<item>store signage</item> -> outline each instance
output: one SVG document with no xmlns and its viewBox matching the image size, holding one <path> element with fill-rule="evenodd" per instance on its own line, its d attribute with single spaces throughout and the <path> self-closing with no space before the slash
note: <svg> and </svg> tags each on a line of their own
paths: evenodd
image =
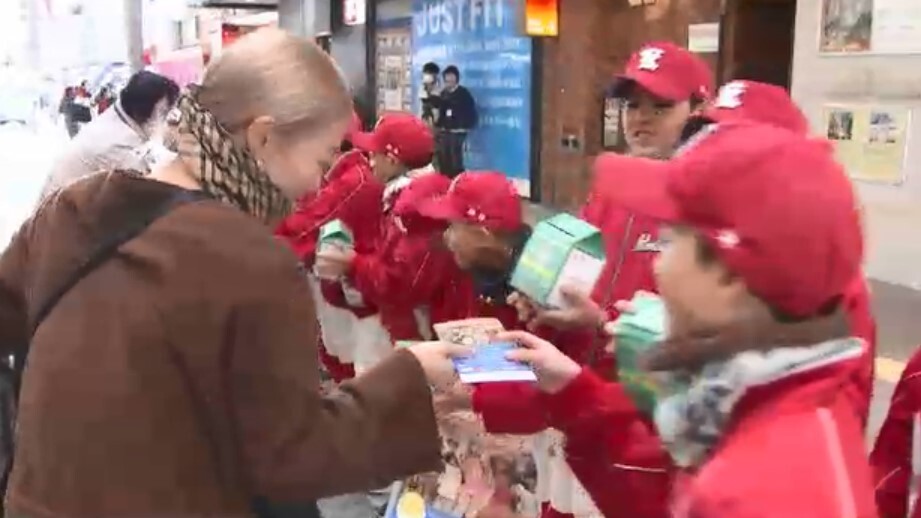
<svg viewBox="0 0 921 518">
<path fill-rule="evenodd" d="M 525 31 L 528 36 L 559 36 L 559 0 L 526 0 L 525 5 Z"/>
<path fill-rule="evenodd" d="M 434 62 L 443 69 L 449 65 L 457 66 L 461 74 L 460 83 L 469 89 L 475 100 L 478 113 L 478 125 L 469 133 L 464 150 L 465 165 L 470 170 L 495 170 L 504 172 L 524 195 L 530 195 L 531 148 L 532 64 L 533 39 L 523 34 L 520 21 L 524 19 L 524 2 L 520 0 L 413 0 L 412 67 L 413 110 L 422 114 L 420 90 L 423 84 L 423 63 Z"/>
<path fill-rule="evenodd" d="M 348 26 L 361 25 L 366 23 L 366 0 L 343 0 L 343 23 Z"/>
</svg>

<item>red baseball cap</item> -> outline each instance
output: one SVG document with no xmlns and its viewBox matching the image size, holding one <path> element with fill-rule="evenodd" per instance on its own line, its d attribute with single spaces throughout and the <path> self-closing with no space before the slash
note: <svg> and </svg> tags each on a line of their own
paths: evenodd
<svg viewBox="0 0 921 518">
<path fill-rule="evenodd" d="M 624 98 L 629 96 L 634 86 L 639 86 L 657 97 L 674 102 L 684 101 L 694 97 L 706 100 L 712 96 L 714 88 L 713 74 L 709 66 L 700 58 L 688 50 L 669 42 L 650 42 L 630 56 L 624 72 L 616 77 L 611 92 L 615 97 Z"/>
<path fill-rule="evenodd" d="M 419 206 L 419 213 L 429 218 L 453 222 L 462 222 L 485 227 L 491 230 L 514 231 L 520 228 L 523 223 L 521 203 L 516 189 L 506 176 L 499 172 L 487 171 L 480 172 L 470 171 L 461 174 L 454 179 L 445 195 L 427 200 Z"/>
<path fill-rule="evenodd" d="M 721 87 L 713 103 L 704 111 L 702 118 L 719 123 L 738 120 L 748 120 L 776 126 L 804 135 L 809 134 L 809 124 L 804 114 L 794 102 L 785 89 L 774 85 L 752 81 L 739 80 L 727 83 Z"/>
<path fill-rule="evenodd" d="M 431 130 L 425 122 L 421 119 L 409 113 L 403 112 L 394 112 L 382 116 L 378 121 L 373 131 L 369 133 L 359 133 L 352 136 L 352 142 L 354 146 L 366 152 L 384 154 L 392 157 L 410 169 L 415 169 L 423 167 L 431 163 L 434 150 L 434 137 Z"/>
<path fill-rule="evenodd" d="M 601 194 L 628 209 L 666 222 L 690 226 L 708 241 L 729 269 L 744 279 L 749 290 L 769 304 L 794 316 L 811 316 L 836 297 L 841 296 L 859 272 L 863 251 L 863 240 L 858 207 L 850 180 L 834 157 L 833 148 L 827 141 L 808 138 L 778 127 L 735 120 L 717 126 L 670 161 L 658 161 L 607 153 L 595 161 L 596 175 L 604 176 L 611 189 Z"/>
<path fill-rule="evenodd" d="M 413 178 L 409 184 L 401 191 L 393 208 L 393 213 L 398 216 L 405 216 L 413 213 L 417 213 L 421 204 L 433 198 L 444 196 L 450 188 L 451 180 L 441 174 L 435 173 L 426 173 Z"/>
</svg>

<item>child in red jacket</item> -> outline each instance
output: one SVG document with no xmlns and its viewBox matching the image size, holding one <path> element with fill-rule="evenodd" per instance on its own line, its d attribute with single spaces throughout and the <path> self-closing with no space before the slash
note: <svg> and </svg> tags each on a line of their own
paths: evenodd
<svg viewBox="0 0 921 518">
<path fill-rule="evenodd" d="M 353 367 L 355 340 L 352 334 L 352 326 L 357 320 L 377 313 L 373 308 L 355 307 L 346 301 L 342 285 L 335 281 L 321 281 L 312 274 L 320 226 L 332 220 L 340 218 L 354 233 L 357 250 L 373 249 L 379 230 L 379 223 L 373 215 L 380 213 L 383 184 L 374 177 L 370 164 L 364 154 L 357 150 L 346 150 L 337 159 L 325 176 L 319 191 L 299 200 L 294 213 L 283 221 L 276 230 L 276 235 L 282 238 L 293 248 L 305 267 L 308 279 L 314 291 L 321 336 L 319 349 L 323 365 L 336 382 L 355 376 Z M 354 115 L 352 125 L 346 137 L 346 143 L 361 131 L 360 120 Z"/>
<path fill-rule="evenodd" d="M 809 134 L 809 125 L 805 116 L 782 87 L 751 81 L 731 81 L 721 87 L 715 101 L 695 120 L 688 125 L 700 129 L 700 124 L 719 123 L 743 120 L 755 121 L 776 126 L 804 136 Z M 855 371 L 852 381 L 845 389 L 852 401 L 862 423 L 866 427 L 872 395 L 876 352 L 876 323 L 872 312 L 869 289 L 862 271 L 847 288 L 843 303 L 853 335 L 864 340 L 866 347 L 862 369 Z"/>
<path fill-rule="evenodd" d="M 511 182 L 499 172 L 464 172 L 453 181 L 450 191 L 444 197 L 428 200 L 418 210 L 429 218 L 442 220 L 450 224 L 445 240 L 457 263 L 472 275 L 485 310 L 474 316 L 497 315 L 510 330 L 519 325 L 514 308 L 503 303 L 512 290 L 508 281 L 531 231 L 523 224 L 521 203 Z M 534 459 L 538 470 L 537 497 L 543 503 L 543 517 L 581 516 L 600 515 L 588 495 L 573 477 L 561 456 L 551 454 L 551 450 L 561 451 L 557 436 L 549 432 L 539 392 L 533 384 L 521 382 L 503 382 L 459 387 L 455 393 L 438 395 L 435 406 L 443 413 L 472 409 L 480 416 L 487 432 L 535 436 Z M 587 361 L 587 350 L 573 349 L 566 352 L 581 361 Z M 576 345 L 584 345 L 585 341 L 572 341 Z"/>
<path fill-rule="evenodd" d="M 918 481 L 921 476 L 921 349 L 909 360 L 893 394 L 888 413 L 878 435 L 870 457 L 876 484 L 876 502 L 881 518 L 921 518 L 921 506 L 918 501 L 919 493 Z"/>
<path fill-rule="evenodd" d="M 650 42 L 631 55 L 624 71 L 616 77 L 611 93 L 624 102 L 623 122 L 629 155 L 668 160 L 679 145 L 689 118 L 700 113 L 713 93 L 713 74 L 705 62 L 693 53 L 670 42 Z M 608 202 L 602 194 L 611 182 L 606 171 L 596 171 L 587 202 L 580 211 L 580 217 L 600 229 L 605 241 L 607 261 L 591 297 L 574 293 L 563 293 L 569 298 L 570 307 L 564 310 L 537 311 L 521 297 L 515 300 L 524 319 L 534 318 L 534 325 L 546 324 L 559 329 L 579 329 L 599 331 L 603 323 L 616 315 L 615 303 L 619 300 L 628 299 L 638 290 L 655 291 L 651 265 L 658 252 L 658 222 L 640 214 L 634 214 Z"/>
<path fill-rule="evenodd" d="M 662 162 L 630 158 L 608 159 L 608 165 L 617 172 L 617 189 L 608 193 L 612 200 L 668 223 L 667 244 L 656 263 L 656 279 L 669 319 L 669 337 L 646 355 L 645 366 L 687 386 L 664 395 L 655 408 L 655 428 L 676 465 L 687 471 L 675 480 L 672 517 L 723 518 L 746 516 L 875 517 L 870 472 L 862 450 L 863 434 L 850 397 L 840 389 L 863 364 L 864 345 L 849 332 L 843 305 L 845 293 L 859 272 L 864 244 L 853 190 L 830 145 L 777 127 L 732 121 L 703 136 L 672 161 Z M 620 385 L 604 382 L 542 340 L 524 332 L 505 335 L 527 346 L 509 356 L 534 365 L 552 422 L 566 431 L 569 455 L 596 455 L 599 444 L 613 444 L 610 435 L 628 436 L 640 425 L 632 402 Z M 619 486 L 607 489 L 629 499 Z"/>
<path fill-rule="evenodd" d="M 414 172 L 430 164 L 434 148 L 433 134 L 422 120 L 409 113 L 390 113 L 381 118 L 373 132 L 354 138 L 356 146 L 370 153 L 375 176 L 384 184 L 381 225 L 381 239 L 376 249 L 367 251 L 333 250 L 320 255 L 320 268 L 335 276 L 343 276 L 365 300 L 380 309 L 381 322 L 392 340 L 420 340 L 432 338 L 431 322 L 458 312 L 451 307 L 464 304 L 465 297 L 456 295 L 463 289 L 463 276 L 446 250 L 434 245 L 444 228 L 443 224 L 419 215 L 415 208 L 421 200 L 444 194 L 451 182 L 439 174 Z M 376 356 L 387 353 L 382 350 L 370 353 Z"/>
<path fill-rule="evenodd" d="M 608 339 L 601 331 L 602 324 L 617 315 L 615 303 L 641 290 L 655 291 L 652 263 L 659 251 L 659 222 L 640 213 L 633 213 L 609 202 L 603 193 L 611 181 L 609 170 L 596 170 L 592 191 L 580 214 L 582 218 L 600 228 L 605 241 L 607 261 L 592 295 L 564 292 L 570 304 L 567 308 L 555 310 L 536 310 L 528 300 L 516 295 L 511 299 L 532 329 L 544 328 L 541 335 L 556 342 L 567 355 L 607 376 L 613 371 L 613 360 L 605 350 Z M 632 55 L 623 74 L 617 76 L 612 93 L 625 101 L 624 119 L 627 144 L 631 155 L 667 160 L 679 145 L 689 118 L 700 112 L 713 92 L 712 73 L 700 57 L 667 41 L 646 44 Z M 656 518 L 667 515 L 665 499 L 670 487 L 670 462 L 662 455 L 657 437 L 641 425 L 617 454 L 615 462 L 608 462 L 603 454 L 562 459 L 561 435 L 556 430 L 550 448 L 561 471 L 572 469 L 592 495 L 612 485 L 622 488 L 625 492 L 594 499 L 605 516 Z M 480 404 L 485 419 L 512 415 L 497 398 L 489 405 Z M 542 430 L 550 427 L 544 409 L 527 412 L 541 419 L 535 423 Z M 567 514 L 573 514 L 571 505 L 563 498 L 552 507 Z M 558 329 L 555 334 L 547 334 L 547 327 Z M 596 466 L 604 466 L 604 474 L 597 470 Z"/>
</svg>

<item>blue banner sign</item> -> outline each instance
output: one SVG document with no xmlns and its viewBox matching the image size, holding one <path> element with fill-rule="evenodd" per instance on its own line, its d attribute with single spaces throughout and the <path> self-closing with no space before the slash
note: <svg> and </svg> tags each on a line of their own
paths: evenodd
<svg viewBox="0 0 921 518">
<path fill-rule="evenodd" d="M 415 109 L 420 113 L 419 98 L 423 64 L 434 61 L 443 69 L 449 65 L 457 66 L 461 75 L 461 84 L 469 89 L 475 99 L 479 115 L 479 124 L 468 136 L 465 163 L 468 170 L 497 170 L 509 176 L 523 195 L 530 195 L 530 169 L 532 40 L 520 33 L 519 21 L 522 17 L 523 0 L 413 0 L 412 74 Z"/>
</svg>

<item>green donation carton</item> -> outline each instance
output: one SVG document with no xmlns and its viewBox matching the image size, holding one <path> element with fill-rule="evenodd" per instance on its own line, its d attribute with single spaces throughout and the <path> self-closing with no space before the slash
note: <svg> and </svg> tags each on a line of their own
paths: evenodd
<svg viewBox="0 0 921 518">
<path fill-rule="evenodd" d="M 510 283 L 513 288 L 542 306 L 559 308 L 566 306 L 559 289 L 563 286 L 571 286 L 586 293 L 591 292 L 603 269 L 605 260 L 604 247 L 599 229 L 584 221 L 568 214 L 560 214 L 537 224 L 523 250 L 512 275 Z"/>
</svg>

